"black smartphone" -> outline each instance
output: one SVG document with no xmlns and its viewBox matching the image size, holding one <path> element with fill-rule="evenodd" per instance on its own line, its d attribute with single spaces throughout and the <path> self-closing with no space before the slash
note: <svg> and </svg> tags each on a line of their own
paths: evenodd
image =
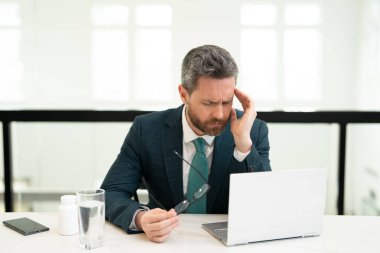
<svg viewBox="0 0 380 253">
<path fill-rule="evenodd" d="M 50 229 L 49 228 L 28 218 L 25 217 L 21 218 L 3 221 L 3 224 L 8 227 L 24 235 L 25 236 L 41 232 L 47 231 Z"/>
</svg>

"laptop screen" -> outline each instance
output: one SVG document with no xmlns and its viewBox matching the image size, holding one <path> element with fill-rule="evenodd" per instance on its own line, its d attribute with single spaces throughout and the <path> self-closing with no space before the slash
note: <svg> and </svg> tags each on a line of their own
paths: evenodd
<svg viewBox="0 0 380 253">
<path fill-rule="evenodd" d="M 228 219 L 227 245 L 245 244 L 251 242 L 297 237 L 315 236 L 320 234 L 322 230 L 323 217 L 325 208 L 327 169 L 303 169 L 301 170 L 294 170 L 274 172 L 267 172 L 236 174 L 231 174 L 230 179 L 229 212 Z"/>
</svg>

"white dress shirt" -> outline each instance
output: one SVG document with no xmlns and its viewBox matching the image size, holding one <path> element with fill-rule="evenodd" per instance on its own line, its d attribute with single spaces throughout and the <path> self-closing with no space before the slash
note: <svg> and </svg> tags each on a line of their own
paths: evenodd
<svg viewBox="0 0 380 253">
<path fill-rule="evenodd" d="M 205 154 L 207 158 L 209 170 L 210 170 L 212 163 L 215 136 L 211 136 L 207 135 L 199 136 L 191 129 L 187 121 L 185 113 L 187 108 L 186 104 L 183 108 L 182 115 L 183 139 L 183 158 L 191 163 L 196 151 L 195 146 L 192 142 L 195 139 L 202 137 L 205 141 Z M 183 161 L 183 188 L 184 196 L 186 196 L 190 165 Z M 249 155 L 250 151 L 243 153 L 238 151 L 235 146 L 234 151 L 234 158 L 241 162 Z"/>
</svg>

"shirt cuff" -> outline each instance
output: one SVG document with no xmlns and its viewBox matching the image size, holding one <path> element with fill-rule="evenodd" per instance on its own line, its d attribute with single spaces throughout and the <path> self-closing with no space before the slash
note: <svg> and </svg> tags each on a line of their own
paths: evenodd
<svg viewBox="0 0 380 253">
<path fill-rule="evenodd" d="M 251 150 L 247 151 L 249 152 L 243 153 L 236 149 L 238 148 L 234 147 L 234 156 L 236 160 L 240 162 L 244 161 L 245 158 L 250 154 Z"/>
<path fill-rule="evenodd" d="M 140 206 L 142 207 L 137 210 L 136 211 L 133 216 L 131 223 L 129 227 L 129 230 L 134 231 L 140 231 L 142 230 L 138 229 L 135 223 L 135 219 L 137 214 L 139 213 L 137 212 L 144 211 L 149 211 L 150 209 L 146 206 Z"/>
</svg>

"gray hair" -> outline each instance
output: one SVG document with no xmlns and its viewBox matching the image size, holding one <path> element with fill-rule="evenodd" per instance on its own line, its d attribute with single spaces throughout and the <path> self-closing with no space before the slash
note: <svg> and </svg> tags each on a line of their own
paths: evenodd
<svg viewBox="0 0 380 253">
<path fill-rule="evenodd" d="M 197 82 L 200 77 L 208 77 L 220 79 L 234 77 L 236 81 L 238 74 L 238 68 L 234 60 L 228 51 L 224 49 L 214 45 L 204 45 L 190 50 L 184 58 L 182 64 L 182 71 L 181 76 L 182 86 L 191 94 L 195 89 L 197 85 Z"/>
</svg>

